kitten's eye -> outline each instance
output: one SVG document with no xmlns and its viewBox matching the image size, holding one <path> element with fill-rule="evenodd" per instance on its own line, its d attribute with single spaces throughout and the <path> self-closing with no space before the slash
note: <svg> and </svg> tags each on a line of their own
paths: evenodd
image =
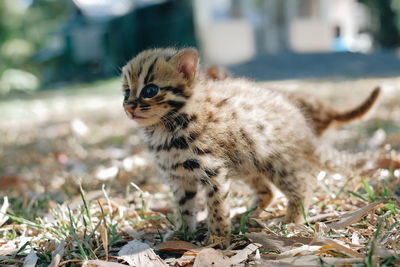
<svg viewBox="0 0 400 267">
<path fill-rule="evenodd" d="M 125 89 L 124 92 L 124 100 L 127 101 L 130 95 L 130 89 Z"/>
<path fill-rule="evenodd" d="M 145 86 L 142 90 L 140 94 L 142 98 L 151 98 L 157 95 L 159 91 L 159 87 L 153 84 L 148 84 L 150 85 Z"/>
</svg>

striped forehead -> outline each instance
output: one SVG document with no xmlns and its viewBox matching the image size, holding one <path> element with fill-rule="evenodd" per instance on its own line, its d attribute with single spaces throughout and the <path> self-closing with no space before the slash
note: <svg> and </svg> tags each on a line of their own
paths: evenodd
<svg viewBox="0 0 400 267">
<path fill-rule="evenodd" d="M 137 97 L 139 96 L 141 91 L 143 87 L 151 82 L 154 78 L 154 68 L 159 58 L 158 56 L 152 56 L 154 57 L 149 57 L 145 62 L 139 65 L 139 71 L 140 69 L 138 80 L 138 89 L 136 93 Z"/>
</svg>

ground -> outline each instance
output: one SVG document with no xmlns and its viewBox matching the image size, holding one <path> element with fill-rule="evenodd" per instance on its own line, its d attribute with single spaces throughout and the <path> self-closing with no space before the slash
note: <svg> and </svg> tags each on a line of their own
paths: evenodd
<svg viewBox="0 0 400 267">
<path fill-rule="evenodd" d="M 117 79 L 63 89 L 43 91 L 29 95 L 6 96 L 0 102 L 0 193 L 0 266 L 16 266 L 32 263 L 38 266 L 81 266 L 112 266 L 107 261 L 134 266 L 193 266 L 263 266 L 317 266 L 354 264 L 360 266 L 394 266 L 400 264 L 400 209 L 399 204 L 400 186 L 400 78 L 376 78 L 353 80 L 291 80 L 268 82 L 263 84 L 282 90 L 303 90 L 320 96 L 343 108 L 354 106 L 363 100 L 376 85 L 381 85 L 384 92 L 377 108 L 368 118 L 330 130 L 321 138 L 339 148 L 355 151 L 381 151 L 382 157 L 379 171 L 360 177 L 349 177 L 321 172 L 317 174 L 319 185 L 304 225 L 282 225 L 278 220 L 284 213 L 286 202 L 281 194 L 259 219 L 248 216 L 247 207 L 253 193 L 237 184 L 233 185 L 230 195 L 234 227 L 231 246 L 223 250 L 208 248 L 203 245 L 204 227 L 193 233 L 182 231 L 175 233 L 175 241 L 163 242 L 173 228 L 171 220 L 172 198 L 167 186 L 159 182 L 156 171 L 137 135 L 137 126 L 126 118 L 121 105 L 122 97 Z M 200 219 L 207 215 L 203 212 L 198 213 Z"/>
</svg>

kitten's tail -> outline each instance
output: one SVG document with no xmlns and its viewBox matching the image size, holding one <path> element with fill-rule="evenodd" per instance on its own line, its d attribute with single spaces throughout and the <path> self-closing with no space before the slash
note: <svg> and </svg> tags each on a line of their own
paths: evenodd
<svg viewBox="0 0 400 267">
<path fill-rule="evenodd" d="M 332 117 L 333 120 L 341 122 L 345 122 L 353 120 L 361 117 L 367 113 L 373 106 L 377 99 L 380 94 L 381 90 L 380 87 L 376 87 L 372 92 L 369 97 L 365 100 L 359 105 L 352 109 L 347 111 L 339 111 L 335 113 Z"/>
</svg>

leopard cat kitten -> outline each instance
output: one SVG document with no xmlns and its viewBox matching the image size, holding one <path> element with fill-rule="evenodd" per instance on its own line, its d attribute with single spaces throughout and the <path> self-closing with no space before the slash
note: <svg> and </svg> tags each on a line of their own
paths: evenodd
<svg viewBox="0 0 400 267">
<path fill-rule="evenodd" d="M 362 117 L 370 111 L 376 102 L 380 93 L 380 88 L 376 87 L 365 100 L 356 107 L 346 110 L 339 110 L 327 102 L 312 95 L 301 92 L 294 92 L 278 91 L 287 97 L 289 101 L 295 104 L 301 111 L 308 120 L 309 126 L 311 127 L 315 134 L 319 136 L 323 134 L 333 123 L 338 124 L 349 122 Z M 207 78 L 215 80 L 220 80 L 227 79 L 232 77 L 231 73 L 225 68 L 218 66 L 210 66 L 204 71 Z"/>
<path fill-rule="evenodd" d="M 231 228 L 227 198 L 229 191 L 228 178 L 241 179 L 248 183 L 256 193 L 255 205 L 264 209 L 271 202 L 273 195 L 270 185 L 273 184 L 285 194 L 289 202 L 284 222 L 302 222 L 301 202 L 307 211 L 311 199 L 313 187 L 316 183 L 313 171 L 321 169 L 344 171 L 364 166 L 366 162 L 363 158 L 337 151 L 320 143 L 300 109 L 281 94 L 261 87 L 255 83 L 242 79 L 217 80 L 201 79 L 198 70 L 199 59 L 197 51 L 193 49 L 176 50 L 172 48 L 143 51 L 125 65 L 122 70 L 124 100 L 123 105 L 128 117 L 140 125 L 143 139 L 152 153 L 162 175 L 171 186 L 181 214 L 177 227 L 188 225 L 190 230 L 195 230 L 195 209 L 196 197 L 200 187 L 205 188 L 208 208 L 209 243 L 218 236 L 229 240 Z"/>
</svg>

